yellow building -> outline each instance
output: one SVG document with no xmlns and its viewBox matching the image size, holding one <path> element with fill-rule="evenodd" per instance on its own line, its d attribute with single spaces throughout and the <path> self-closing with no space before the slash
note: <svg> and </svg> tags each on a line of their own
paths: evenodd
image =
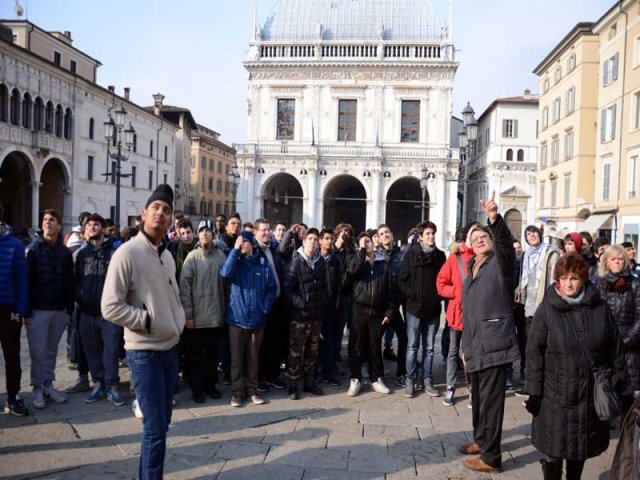
<svg viewBox="0 0 640 480">
<path fill-rule="evenodd" d="M 637 245 L 640 231 L 640 196 L 639 192 L 640 160 L 640 6 L 637 1 L 620 0 L 594 24 L 593 30 L 600 38 L 600 57 L 598 99 L 598 129 L 596 137 L 596 150 L 594 215 L 597 219 L 590 224 L 600 234 L 610 234 L 613 242 L 632 241 Z"/>
<path fill-rule="evenodd" d="M 235 190 L 234 175 L 236 163 L 236 150 L 220 141 L 219 133 L 198 124 L 196 129 L 191 132 L 192 153 L 191 166 L 191 190 L 186 211 L 187 215 L 198 215 L 202 217 L 212 217 L 223 212 L 227 217 L 236 211 L 235 198 Z"/>
<path fill-rule="evenodd" d="M 599 36 L 592 31 L 594 23 L 577 24 L 533 71 L 540 79 L 538 135 L 537 205 L 536 220 L 545 225 L 545 236 L 553 241 L 571 231 L 582 230 L 586 219 L 594 212 L 594 171 L 596 148 L 596 129 L 598 98 L 599 49 L 600 45 Z"/>
</svg>

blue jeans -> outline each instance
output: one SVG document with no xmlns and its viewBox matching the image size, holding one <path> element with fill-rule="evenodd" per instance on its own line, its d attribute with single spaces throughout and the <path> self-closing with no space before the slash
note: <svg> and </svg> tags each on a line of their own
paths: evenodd
<svg viewBox="0 0 640 480">
<path fill-rule="evenodd" d="M 418 318 L 406 311 L 406 324 L 408 341 L 406 357 L 406 361 L 407 377 L 415 380 L 417 376 L 417 356 L 421 340 L 422 338 L 422 355 L 423 375 L 424 379 L 431 379 L 435 340 L 439 325 L 439 318 L 428 318 L 424 320 Z"/>
<path fill-rule="evenodd" d="M 144 480 L 151 479 L 162 480 L 166 445 L 166 435 L 171 420 L 173 396 L 177 382 L 178 366 L 177 348 L 174 347 L 167 351 L 152 351 L 148 350 L 132 351 L 127 351 L 127 362 L 135 380 L 134 384 L 137 400 L 143 415 L 143 432 L 139 470 L 139 478 Z"/>
<path fill-rule="evenodd" d="M 79 313 L 78 331 L 80 336 L 81 344 L 88 362 L 90 371 L 94 382 L 100 382 L 104 388 L 110 388 L 118 382 L 118 368 L 120 344 L 123 328 L 105 320 L 100 316 L 93 316 L 83 313 Z"/>
</svg>

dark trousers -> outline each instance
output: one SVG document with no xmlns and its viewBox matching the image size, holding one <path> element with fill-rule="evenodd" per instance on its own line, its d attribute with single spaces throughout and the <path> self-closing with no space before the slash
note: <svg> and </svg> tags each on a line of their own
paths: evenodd
<svg viewBox="0 0 640 480">
<path fill-rule="evenodd" d="M 80 316 L 80 311 L 76 303 L 76 307 L 73 314 L 70 319 L 67 328 L 67 336 L 68 360 L 77 364 L 78 375 L 87 375 L 89 372 L 89 363 L 85 353 L 85 349 L 82 345 L 82 338 L 79 330 Z"/>
<path fill-rule="evenodd" d="M 501 467 L 501 441 L 505 399 L 505 388 L 506 366 L 503 365 L 469 373 L 472 391 L 472 416 L 474 435 L 474 440 L 480 447 L 480 457 L 487 464 L 494 467 Z"/>
<path fill-rule="evenodd" d="M 355 332 L 355 342 L 354 353 L 351 358 L 351 378 L 353 378 L 361 380 L 361 372 L 363 363 L 367 361 L 369 369 L 369 377 L 373 383 L 384 375 L 382 353 L 382 321 L 384 317 L 384 313 L 375 311 L 369 308 L 354 304 L 353 307 L 353 329 Z"/>
<path fill-rule="evenodd" d="M 220 340 L 219 347 L 219 353 L 221 368 L 223 372 L 230 372 L 231 354 L 230 347 L 229 328 L 227 324 L 224 325 L 222 333 Z"/>
<path fill-rule="evenodd" d="M 295 320 L 291 322 L 289 333 L 289 374 L 291 382 L 295 383 L 302 377 L 305 385 L 310 385 L 314 382 L 316 360 L 318 356 L 320 331 L 321 327 L 321 320 L 308 319 L 299 321 Z"/>
<path fill-rule="evenodd" d="M 566 480 L 580 480 L 581 478 L 585 463 L 585 460 L 570 460 L 566 459 Z M 562 467 L 563 459 L 554 458 L 545 456 L 544 461 L 553 464 L 557 465 L 560 470 Z"/>
<path fill-rule="evenodd" d="M 12 309 L 8 306 L 0 306 L 0 343 L 2 347 L 5 363 L 6 384 L 7 392 L 10 397 L 17 395 L 20 389 L 21 377 L 20 348 L 21 344 L 20 336 L 21 334 L 22 323 L 12 319 Z"/>
<path fill-rule="evenodd" d="M 336 309 L 332 309 L 325 313 L 322 323 L 322 340 L 320 343 L 320 356 L 322 368 L 322 373 L 325 378 L 335 377 L 337 365 L 337 354 L 340 353 L 336 349 L 339 344 L 339 340 L 342 336 L 341 327 L 341 319 L 339 313 Z"/>
<path fill-rule="evenodd" d="M 398 340 L 398 344 L 396 376 L 402 376 L 406 374 L 406 356 L 408 340 L 405 322 L 399 310 L 396 310 L 391 318 L 391 323 L 390 323 L 382 327 L 385 332 L 392 330 L 396 335 Z"/>
<path fill-rule="evenodd" d="M 276 301 L 268 318 L 266 324 L 260 357 L 260 380 L 274 381 L 279 379 L 280 367 L 283 361 L 287 362 L 289 350 L 289 324 L 288 309 L 286 303 L 282 297 Z"/>
<path fill-rule="evenodd" d="M 341 294 L 340 301 L 340 305 L 338 311 L 340 322 L 337 335 L 335 341 L 335 345 L 336 359 L 340 354 L 342 346 L 344 328 L 347 327 L 349 333 L 348 342 L 348 355 L 350 359 L 354 355 L 355 351 L 356 335 L 352 327 L 352 319 L 353 311 L 352 296 L 351 292 Z"/>
<path fill-rule="evenodd" d="M 518 343 L 520 354 L 520 368 L 522 371 L 525 367 L 526 361 L 526 347 L 529 327 L 531 323 L 532 317 L 525 317 L 524 305 L 517 303 L 514 306 L 514 321 L 516 326 L 518 339 Z"/>
<path fill-rule="evenodd" d="M 255 395 L 258 382 L 259 355 L 264 333 L 264 328 L 246 330 L 232 325 L 228 326 L 229 343 L 231 358 L 231 368 L 232 390 L 233 394 L 243 397 Z"/>
<path fill-rule="evenodd" d="M 183 334 L 183 344 L 184 350 L 189 367 L 189 379 L 192 392 L 197 393 L 202 393 L 210 391 L 215 388 L 218 378 L 217 372 L 218 358 L 218 349 L 222 328 L 206 328 L 184 329 Z"/>
<path fill-rule="evenodd" d="M 80 318 L 77 330 L 78 336 L 90 369 L 93 381 L 101 383 L 103 387 L 109 388 L 118 383 L 119 342 L 124 328 L 107 321 L 100 316 L 93 316 L 83 313 L 79 313 Z"/>
</svg>

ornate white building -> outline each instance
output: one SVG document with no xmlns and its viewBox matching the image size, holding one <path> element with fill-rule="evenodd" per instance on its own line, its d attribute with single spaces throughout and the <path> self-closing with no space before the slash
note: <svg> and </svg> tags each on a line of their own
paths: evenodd
<svg viewBox="0 0 640 480">
<path fill-rule="evenodd" d="M 450 123 L 453 82 L 457 67 L 451 27 L 452 7 L 448 1 L 448 24 L 439 19 L 431 2 L 424 0 L 280 0 L 261 28 L 255 21 L 248 59 L 244 64 L 249 74 L 247 144 L 237 146 L 240 180 L 237 204 L 243 219 L 252 220 L 260 216 L 292 223 L 303 221 L 310 226 L 331 226 L 346 220 L 358 230 L 388 222 L 398 239 L 404 239 L 409 228 L 420 222 L 422 205 L 421 176 L 429 176 L 423 215 L 438 225 L 438 242 L 444 244 L 456 229 L 457 186 L 459 165 L 457 151 L 450 148 Z"/>
</svg>

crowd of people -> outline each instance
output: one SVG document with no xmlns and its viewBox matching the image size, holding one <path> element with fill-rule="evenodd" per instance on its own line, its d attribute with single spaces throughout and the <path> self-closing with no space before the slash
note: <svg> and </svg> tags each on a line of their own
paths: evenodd
<svg viewBox="0 0 640 480">
<path fill-rule="evenodd" d="M 347 373 L 346 395 L 354 397 L 365 387 L 383 395 L 391 392 L 382 359 L 393 359 L 397 365 L 391 381 L 411 399 L 421 390 L 450 407 L 460 399 L 455 390 L 465 384 L 472 410 L 473 442 L 460 446 L 459 453 L 474 456 L 463 464 L 473 471 L 498 472 L 502 469 L 501 440 L 506 390 L 515 390 L 532 416 L 532 443 L 543 455 L 541 462 L 545 480 L 561 479 L 564 460 L 568 479 L 579 479 L 586 460 L 608 449 L 610 425 L 596 415 L 593 398 L 594 372 L 608 367 L 626 413 L 640 392 L 640 282 L 633 244 L 611 245 L 606 237 L 594 239 L 586 232 L 571 232 L 554 246 L 545 242 L 542 230 L 532 224 L 525 229 L 526 250 L 510 232 L 493 197 L 482 203 L 488 223 L 473 222 L 457 231 L 455 241 L 444 251 L 436 245 L 437 225 L 425 220 L 410 231 L 402 248 L 387 224 L 357 234 L 347 222 L 320 229 L 261 218 L 245 224 L 238 214 L 201 220 L 196 227 L 186 216 L 173 216 L 173 191 L 162 184 L 151 195 L 135 226 L 122 231 L 96 213 L 81 213 L 78 226 L 63 238 L 61 216 L 54 210 L 44 210 L 40 235 L 27 248 L 11 234 L 10 226 L 0 222 L 0 338 L 6 362 L 7 396 L 4 412 L 24 416 L 30 413 L 19 393 L 21 380 L 20 339 L 22 325 L 26 326 L 30 360 L 31 405 L 37 409 L 66 401 L 66 394 L 85 392 L 87 404 L 106 399 L 119 407 L 126 403 L 120 388 L 119 367 L 126 364 L 130 371 L 136 416 L 143 418 L 140 478 L 162 478 L 166 434 L 180 379 L 190 386 L 193 403 L 220 398 L 219 383 L 231 385 L 230 405 L 263 404 L 270 389 L 287 389 L 291 401 L 306 395 L 324 395 L 324 384 L 340 388 Z M 67 331 L 68 357 L 78 371 L 78 379 L 63 392 L 54 386 L 58 345 Z M 443 303 L 447 312 L 441 347 L 447 378 L 434 380 L 434 359 Z M 514 367 L 518 368 L 518 388 L 514 387 Z M 345 333 L 348 337 L 346 352 L 341 351 Z"/>
</svg>

